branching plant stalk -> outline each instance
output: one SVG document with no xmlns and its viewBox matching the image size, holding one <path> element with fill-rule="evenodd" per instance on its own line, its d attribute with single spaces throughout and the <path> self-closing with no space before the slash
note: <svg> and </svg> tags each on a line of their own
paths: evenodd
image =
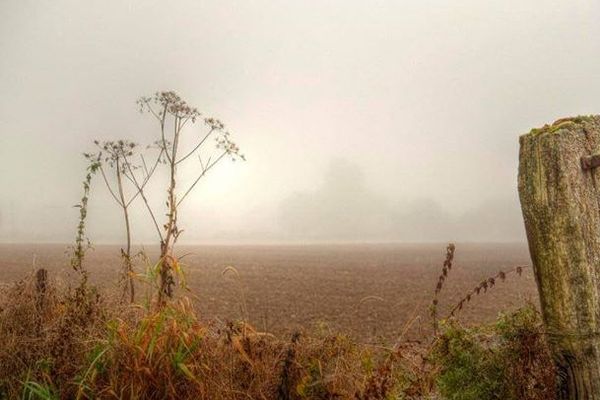
<svg viewBox="0 0 600 400">
<path fill-rule="evenodd" d="M 177 207 L 175 190 L 176 186 L 176 176 L 177 166 L 176 159 L 178 147 L 180 130 L 178 128 L 179 115 L 175 114 L 173 123 L 174 127 L 174 131 L 173 142 L 170 154 L 167 151 L 167 155 L 169 170 L 169 178 L 167 206 L 168 207 L 167 218 L 165 229 L 166 234 L 164 239 L 161 244 L 161 259 L 160 280 L 159 305 L 163 305 L 166 297 L 171 298 L 173 294 L 174 277 L 172 273 L 173 267 L 172 247 L 175 243 L 177 238 Z M 165 139 L 163 134 L 163 144 Z M 163 131 L 164 133 L 164 123 L 163 125 Z"/>
<path fill-rule="evenodd" d="M 88 274 L 83 264 L 86 251 L 91 246 L 85 234 L 86 221 L 87 219 L 88 203 L 92 178 L 101 166 L 100 162 L 98 158 L 90 154 L 85 154 L 86 159 L 88 159 L 90 163 L 87 169 L 87 173 L 82 183 L 83 189 L 83 195 L 80 202 L 75 207 L 79 208 L 79 220 L 76 231 L 75 244 L 73 248 L 73 254 L 71 260 L 71 266 L 80 276 L 80 290 L 84 292 L 87 286 Z"/>
<path fill-rule="evenodd" d="M 132 304 L 135 300 L 135 287 L 133 279 L 134 272 L 131 257 L 131 228 L 129 214 L 129 203 L 126 199 L 123 187 L 123 167 L 119 158 L 116 158 L 116 175 L 117 179 L 120 204 L 123 212 L 123 216 L 125 224 L 126 240 L 126 245 L 125 250 L 121 249 L 121 254 L 123 262 L 123 271 L 125 284 L 124 285 L 124 294 L 129 288 L 129 299 Z"/>
<path fill-rule="evenodd" d="M 133 154 L 137 144 L 124 140 L 103 142 L 101 145 L 97 140 L 95 144 L 101 149 L 97 156 L 101 163 L 99 166 L 104 182 L 110 194 L 120 208 L 124 219 L 125 235 L 125 247 L 121 249 L 121 256 L 123 264 L 122 269 L 123 297 L 129 294 L 129 301 L 133 303 L 135 300 L 135 292 L 134 271 L 132 259 L 132 233 L 130 217 L 130 207 L 133 201 L 141 194 L 145 197 L 142 192 L 145 185 L 156 168 L 156 163 L 150 172 L 146 171 L 147 174 L 141 185 L 137 183 L 138 181 L 135 174 L 136 165 L 134 167 L 129 159 Z M 104 165 L 110 167 L 114 172 L 114 179 L 116 182 L 116 188 L 114 188 L 105 171 Z M 132 183 L 135 189 L 132 195 L 128 195 L 124 187 L 127 182 Z"/>
<path fill-rule="evenodd" d="M 133 172 L 129 173 L 137 187 L 158 231 L 160 240 L 160 254 L 158 275 L 159 279 L 158 306 L 162 308 L 173 295 L 173 288 L 175 284 L 174 273 L 179 273 L 179 265 L 173 249 L 182 231 L 178 227 L 178 214 L 179 208 L 183 201 L 206 174 L 211 169 L 228 154 L 233 160 L 237 158 L 244 159 L 243 155 L 239 154 L 239 148 L 229 138 L 228 133 L 223 131 L 224 125 L 218 120 L 211 118 L 204 119 L 205 125 L 209 128 L 187 152 L 181 152 L 185 155 L 180 156 L 180 145 L 183 129 L 190 121 L 193 125 L 201 115 L 196 108 L 192 108 L 174 92 L 158 92 L 152 97 L 142 97 L 138 102 L 141 111 L 147 110 L 156 118 L 160 126 L 160 138 L 156 143 L 161 150 L 158 161 L 163 161 L 168 171 L 167 195 L 166 204 L 167 210 L 166 215 L 167 219 L 163 226 L 163 233 L 160 232 L 155 216 L 144 193 L 143 186 L 138 183 Z M 198 154 L 201 166 L 199 174 L 187 190 L 182 191 L 183 195 L 178 200 L 177 189 L 177 179 L 178 165 L 189 159 L 193 154 Z M 203 164 L 200 154 L 205 143 L 212 136 L 216 136 L 217 148 L 221 150 L 211 163 L 212 155 L 207 164 Z M 148 171 L 145 161 L 142 157 L 143 170 Z"/>
<path fill-rule="evenodd" d="M 154 173 L 162 157 L 163 151 L 161 150 L 154 164 L 150 170 L 148 170 L 144 157 L 140 155 L 143 167 L 143 171 L 145 175 L 143 181 L 139 182 L 131 162 L 126 155 L 123 159 L 128 172 L 125 175 L 135 187 L 137 191 L 135 195 L 131 198 L 127 204 L 131 204 L 138 194 L 141 197 L 156 230 L 157 235 L 161 242 L 163 239 L 162 234 L 155 215 L 150 205 L 144 190 L 145 187 Z"/>
</svg>

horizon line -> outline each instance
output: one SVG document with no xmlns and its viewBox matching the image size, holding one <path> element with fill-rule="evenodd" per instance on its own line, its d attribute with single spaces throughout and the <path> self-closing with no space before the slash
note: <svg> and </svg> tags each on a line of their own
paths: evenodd
<svg viewBox="0 0 600 400">
<path fill-rule="evenodd" d="M 218 241 L 186 242 L 178 243 L 177 247 L 186 246 L 220 246 L 227 247 L 250 246 L 307 246 L 330 245 L 407 245 L 446 244 L 450 243 L 467 244 L 528 244 L 524 238 L 523 240 L 484 240 L 480 241 L 476 240 L 449 240 L 445 241 L 441 240 L 424 240 L 420 241 L 410 240 L 322 240 L 306 240 L 252 241 Z M 68 247 L 73 245 L 69 242 L 55 241 L 0 241 L 0 245 L 60 245 Z M 92 248 L 95 246 L 119 246 L 123 243 L 103 241 L 92 244 Z M 138 243 L 132 245 L 135 247 L 149 247 L 158 246 L 158 243 Z"/>
</svg>

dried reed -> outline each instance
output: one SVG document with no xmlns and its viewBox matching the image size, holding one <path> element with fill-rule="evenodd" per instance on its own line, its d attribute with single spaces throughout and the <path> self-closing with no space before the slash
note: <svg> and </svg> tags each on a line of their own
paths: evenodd
<svg viewBox="0 0 600 400">
<path fill-rule="evenodd" d="M 504 282 L 509 274 L 516 274 L 519 276 L 521 276 L 524 269 L 528 268 L 528 266 L 517 266 L 507 271 L 500 271 L 495 275 L 488 278 L 482 281 L 470 291 L 462 298 L 459 301 L 451 310 L 446 319 L 453 317 L 460 312 L 465 304 L 470 302 L 473 297 L 482 293 L 486 293 L 488 289 L 494 287 L 497 282 L 500 281 Z"/>
<path fill-rule="evenodd" d="M 433 327 L 434 335 L 437 335 L 439 329 L 438 322 L 437 313 L 438 301 L 438 297 L 443 287 L 444 283 L 448 276 L 448 274 L 452 267 L 453 263 L 455 250 L 455 246 L 453 243 L 449 243 L 446 249 L 446 257 L 443 264 L 442 271 L 438 279 L 435 290 L 431 306 L 431 315 L 433 322 Z"/>
</svg>

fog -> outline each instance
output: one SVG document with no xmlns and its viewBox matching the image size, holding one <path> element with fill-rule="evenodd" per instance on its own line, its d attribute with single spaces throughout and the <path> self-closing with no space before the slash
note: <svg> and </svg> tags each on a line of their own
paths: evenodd
<svg viewBox="0 0 600 400">
<path fill-rule="evenodd" d="M 516 188 L 519 134 L 564 116 L 598 113 L 600 101 L 600 3 L 581 0 L 352 1 L 45 1 L 1 0 L 0 9 L 0 242 L 69 242 L 73 237 L 79 211 L 71 207 L 79 200 L 85 165 L 81 152 L 93 150 L 92 140 L 127 138 L 146 144 L 157 136 L 156 122 L 136 109 L 136 98 L 161 90 L 174 90 L 207 115 L 222 119 L 247 158 L 247 162 L 222 162 L 200 185 L 179 213 L 182 243 L 234 243 L 348 241 L 523 241 L 524 235 Z M 118 243 L 123 240 L 121 216 L 98 178 L 92 185 L 88 232 L 92 242 Z M 152 227 L 141 208 L 133 214 L 135 243 L 154 241 Z M 182 184 L 193 181 L 192 167 L 181 171 Z M 154 195 L 165 194 L 159 177 L 151 190 Z"/>
</svg>

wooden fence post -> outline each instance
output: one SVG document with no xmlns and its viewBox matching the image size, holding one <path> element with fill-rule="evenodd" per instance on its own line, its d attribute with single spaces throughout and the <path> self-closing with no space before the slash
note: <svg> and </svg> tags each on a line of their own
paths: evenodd
<svg viewBox="0 0 600 400">
<path fill-rule="evenodd" d="M 36 271 L 35 280 L 35 288 L 36 326 L 36 333 L 38 334 L 41 332 L 43 319 L 46 312 L 46 298 L 48 282 L 48 273 L 46 269 L 42 268 Z"/>
<path fill-rule="evenodd" d="M 600 116 L 562 119 L 520 137 L 520 147 L 518 187 L 529 247 L 539 293 L 546 330 L 557 368 L 560 399 L 600 399 L 600 167 L 600 156 L 594 157 L 600 150 Z"/>
</svg>

